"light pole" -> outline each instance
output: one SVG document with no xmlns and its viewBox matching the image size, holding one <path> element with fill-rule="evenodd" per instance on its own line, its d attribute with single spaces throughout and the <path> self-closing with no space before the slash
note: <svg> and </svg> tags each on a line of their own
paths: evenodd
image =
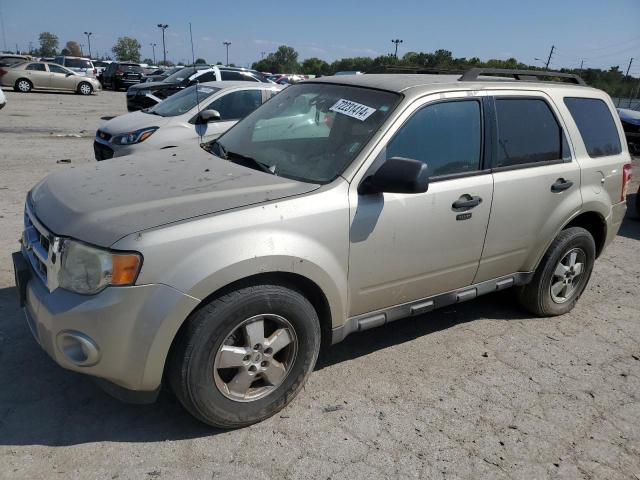
<svg viewBox="0 0 640 480">
<path fill-rule="evenodd" d="M 391 41 L 394 45 L 395 43 L 395 51 L 394 56 L 397 58 L 398 45 L 404 42 L 400 39 L 392 39 Z"/>
<path fill-rule="evenodd" d="M 80 46 L 81 54 L 82 58 L 84 55 L 83 51 L 84 45 L 84 44 L 80 43 L 79 46 Z"/>
<path fill-rule="evenodd" d="M 226 64 L 228 67 L 229 63 L 229 47 L 231 44 L 232 43 L 228 41 L 224 41 L 223 44 L 224 45 L 226 46 Z"/>
<path fill-rule="evenodd" d="M 162 29 L 162 33 L 163 51 L 163 62 L 166 67 L 166 56 L 165 37 L 165 30 L 170 26 L 167 24 L 161 24 L 161 23 L 156 26 L 161 29 Z"/>
<path fill-rule="evenodd" d="M 84 33 L 87 37 L 88 42 L 89 56 L 90 60 L 92 56 L 91 54 L 91 50 L 90 37 L 92 34 L 92 32 L 89 32 L 85 31 Z"/>
<path fill-rule="evenodd" d="M 261 53 L 261 59 L 264 59 L 264 55 L 267 53 L 263 51 L 259 52 Z"/>
<path fill-rule="evenodd" d="M 152 46 L 153 57 L 154 65 L 157 65 L 156 61 L 155 50 L 156 43 L 150 43 L 150 46 Z"/>
</svg>

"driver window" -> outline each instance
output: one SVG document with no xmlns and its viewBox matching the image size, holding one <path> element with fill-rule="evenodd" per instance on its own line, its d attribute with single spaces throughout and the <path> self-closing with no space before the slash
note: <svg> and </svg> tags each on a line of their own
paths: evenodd
<svg viewBox="0 0 640 480">
<path fill-rule="evenodd" d="M 464 100 L 438 103 L 426 106 L 415 113 L 400 129 L 389 143 L 386 150 L 386 158 L 403 157 L 418 160 L 427 164 L 430 176 L 438 176 L 469 172 L 478 170 L 481 156 L 481 111 L 480 102 L 476 100 Z"/>
<path fill-rule="evenodd" d="M 220 120 L 237 120 L 243 118 L 262 104 L 262 94 L 260 90 L 245 90 L 243 91 L 235 91 L 217 99 L 208 105 L 205 109 L 212 109 L 218 111 L 220 115 Z"/>
</svg>

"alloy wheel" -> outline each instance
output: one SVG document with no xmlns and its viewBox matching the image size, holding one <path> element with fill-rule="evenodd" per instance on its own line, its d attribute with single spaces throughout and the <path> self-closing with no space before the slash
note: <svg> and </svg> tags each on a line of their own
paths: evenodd
<svg viewBox="0 0 640 480">
<path fill-rule="evenodd" d="M 18 82 L 18 88 L 20 91 L 25 93 L 30 91 L 31 90 L 31 86 L 29 82 L 25 80 L 22 80 Z"/>
<path fill-rule="evenodd" d="M 586 260 L 586 253 L 580 248 L 573 248 L 566 253 L 559 262 L 556 267 L 553 274 L 550 289 L 551 297 L 555 303 L 564 303 L 572 298 L 578 290 L 579 285 L 583 277 Z"/>
<path fill-rule="evenodd" d="M 278 388 L 283 382 L 289 373 L 297 355 L 298 342 L 294 329 L 288 320 L 281 316 L 273 314 L 262 314 L 246 319 L 231 332 L 223 342 L 216 355 L 213 366 L 214 382 L 219 391 L 226 397 L 234 401 L 249 402 L 263 398 Z"/>
</svg>

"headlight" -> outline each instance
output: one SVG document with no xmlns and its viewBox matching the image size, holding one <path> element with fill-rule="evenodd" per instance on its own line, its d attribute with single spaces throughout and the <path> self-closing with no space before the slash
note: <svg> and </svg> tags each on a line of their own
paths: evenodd
<svg viewBox="0 0 640 480">
<path fill-rule="evenodd" d="M 127 252 L 119 253 L 90 246 L 73 240 L 65 239 L 62 244 L 60 269 L 58 273 L 58 283 L 60 287 L 80 294 L 95 294 L 110 285 L 122 286 L 127 285 L 132 285 L 136 280 L 142 261 L 140 254 Z"/>
<path fill-rule="evenodd" d="M 159 127 L 154 126 L 142 129 L 132 132 L 118 135 L 114 136 L 111 142 L 118 145 L 129 145 L 143 142 L 145 140 L 151 136 Z"/>
</svg>

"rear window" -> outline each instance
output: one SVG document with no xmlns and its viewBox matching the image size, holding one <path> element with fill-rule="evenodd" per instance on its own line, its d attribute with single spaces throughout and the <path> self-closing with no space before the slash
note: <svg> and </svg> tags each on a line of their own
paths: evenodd
<svg viewBox="0 0 640 480">
<path fill-rule="evenodd" d="M 540 99 L 506 98 L 498 98 L 496 102 L 496 111 L 498 128 L 497 167 L 506 167 L 518 165 L 559 160 L 563 158 L 563 133 L 554 116 L 546 102 Z"/>
<path fill-rule="evenodd" d="M 64 62 L 64 65 L 69 68 L 74 68 L 87 69 L 92 68 L 92 63 L 88 60 L 72 58 L 66 58 Z"/>
<path fill-rule="evenodd" d="M 571 114 L 576 124 L 581 135 L 588 153 L 591 158 L 612 155 L 616 155 L 621 153 L 621 145 L 619 135 L 609 108 L 603 101 L 599 99 L 572 97 L 565 97 L 564 102 Z"/>
<path fill-rule="evenodd" d="M 119 68 L 124 71 L 131 72 L 140 73 L 144 72 L 141 66 L 136 64 L 120 64 Z"/>
</svg>

